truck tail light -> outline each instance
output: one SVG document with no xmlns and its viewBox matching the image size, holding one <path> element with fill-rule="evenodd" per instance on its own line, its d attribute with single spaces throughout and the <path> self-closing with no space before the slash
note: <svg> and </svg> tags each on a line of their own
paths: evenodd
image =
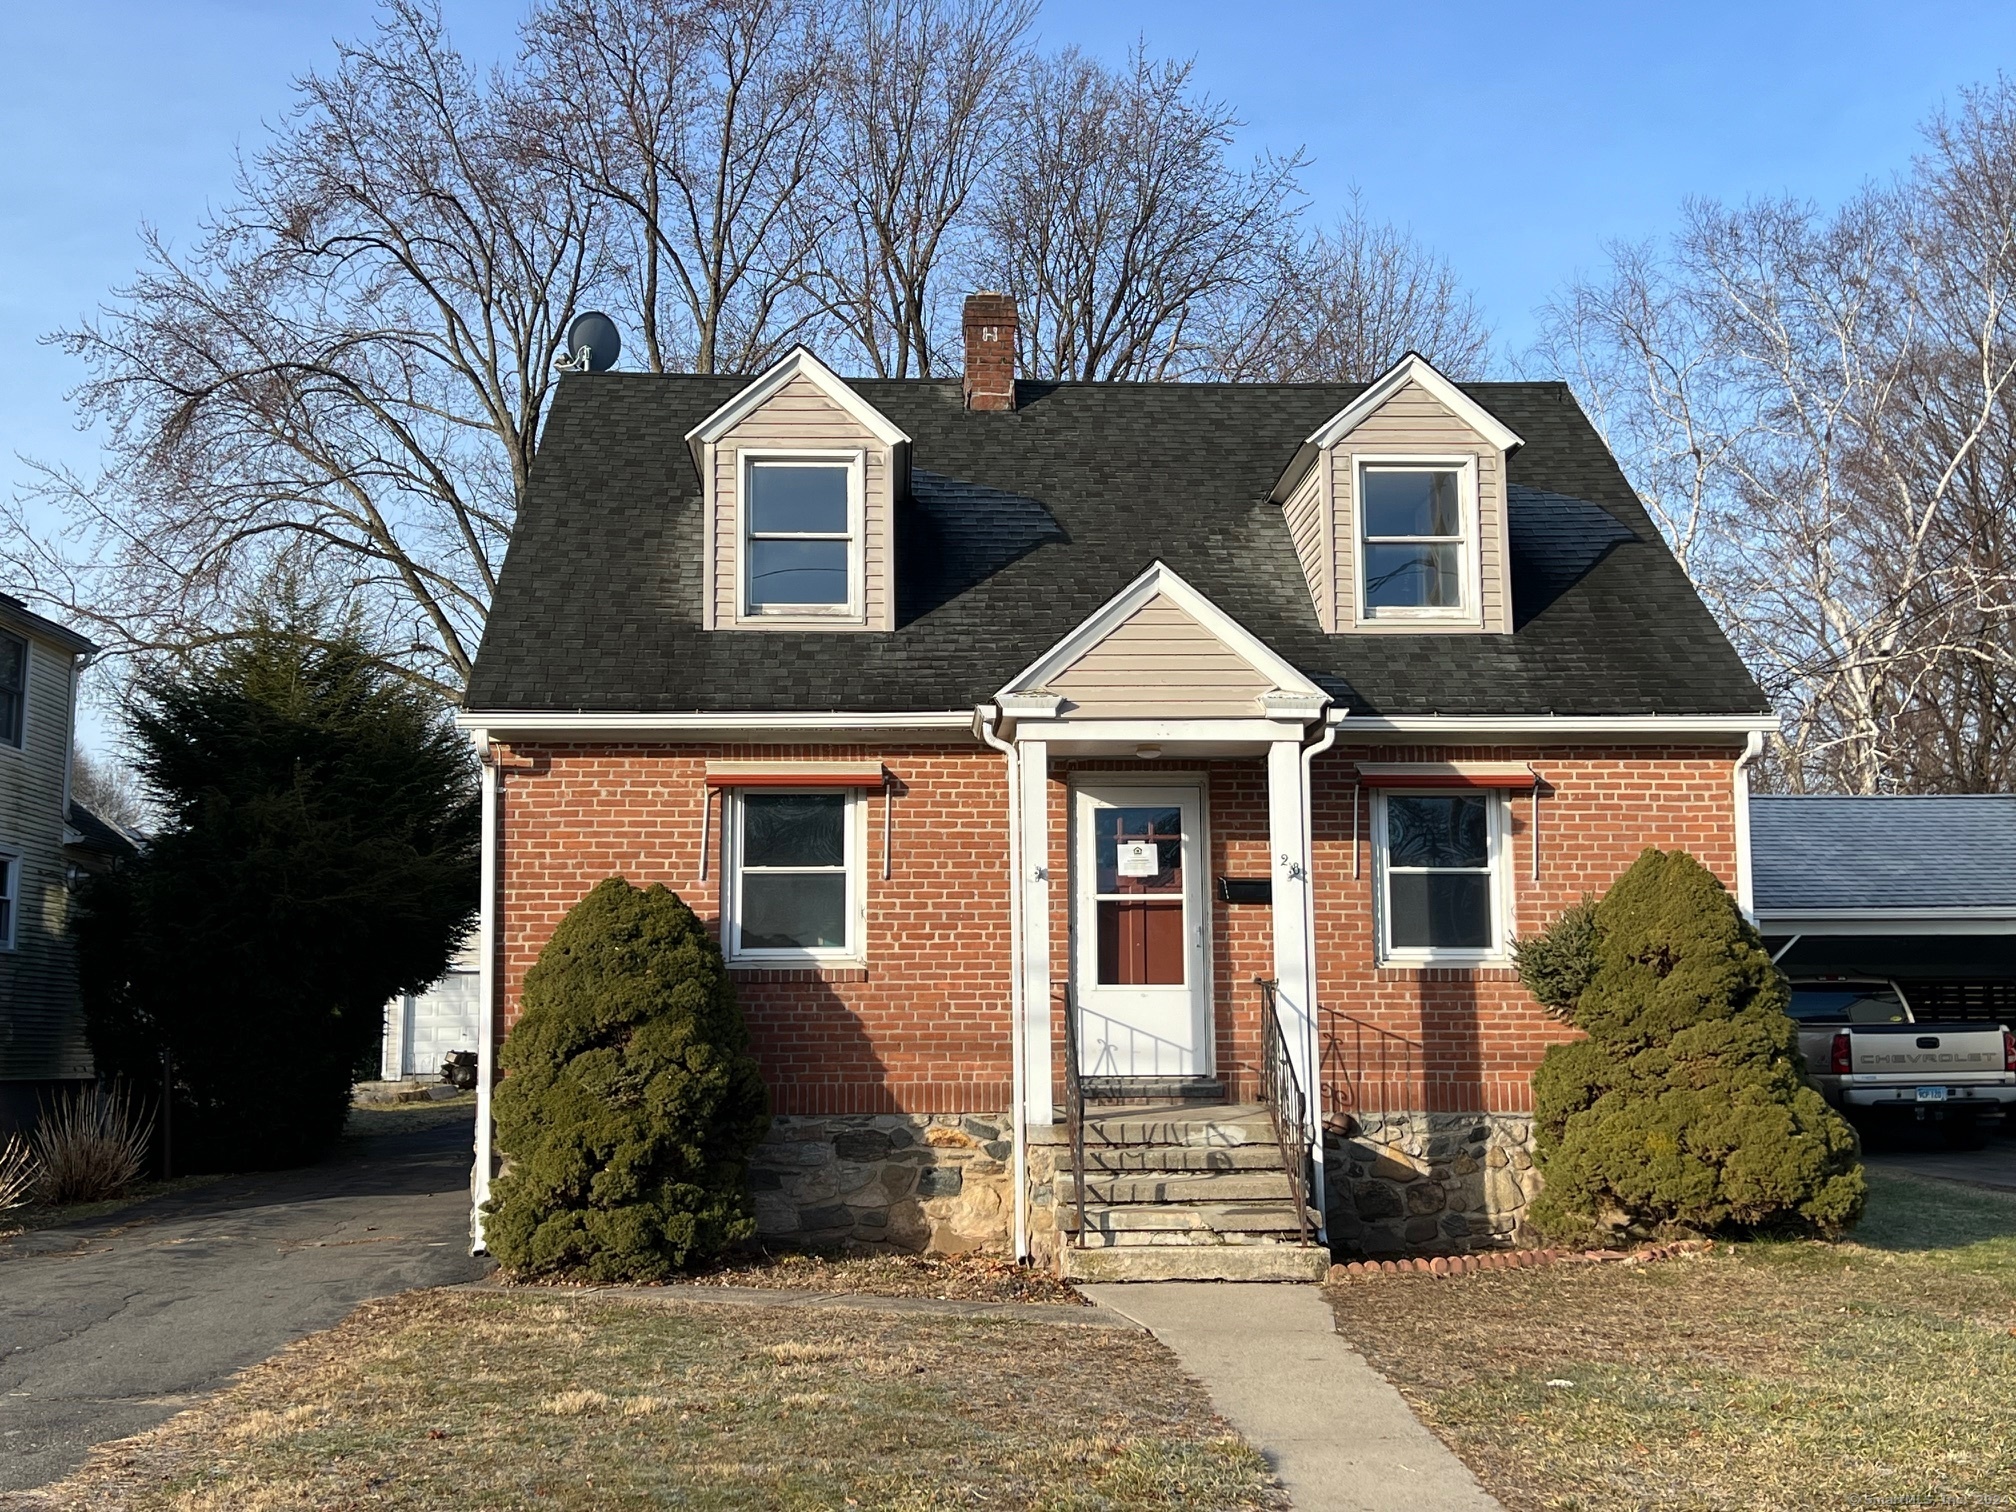
<svg viewBox="0 0 2016 1512">
<path fill-rule="evenodd" d="M 2003 1040 L 2005 1072 L 2016 1073 L 2016 1032 L 2006 1027 L 2003 1030 Z"/>
<path fill-rule="evenodd" d="M 1830 1059 L 1830 1074 L 1852 1074 L 1852 1060 L 1851 1037 L 1847 1031 L 1836 1032 L 1832 1039 Z"/>
</svg>

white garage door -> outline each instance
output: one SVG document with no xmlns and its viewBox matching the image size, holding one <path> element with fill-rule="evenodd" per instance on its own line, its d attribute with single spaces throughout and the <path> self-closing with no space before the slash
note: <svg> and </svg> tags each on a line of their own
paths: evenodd
<svg viewBox="0 0 2016 1512">
<path fill-rule="evenodd" d="M 479 974 L 475 972 L 453 971 L 425 993 L 404 998 L 405 1030 L 402 1076 L 438 1077 L 444 1059 L 452 1052 L 478 1049 Z"/>
</svg>

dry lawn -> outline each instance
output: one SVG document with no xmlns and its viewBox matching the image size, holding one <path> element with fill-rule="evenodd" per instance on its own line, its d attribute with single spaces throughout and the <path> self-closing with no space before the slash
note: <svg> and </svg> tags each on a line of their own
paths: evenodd
<svg viewBox="0 0 2016 1512">
<path fill-rule="evenodd" d="M 365 1305 L 342 1324 L 245 1373 L 231 1388 L 150 1433 L 103 1450 L 74 1478 L 13 1506 L 218 1512 L 375 1508 L 831 1508 L 1278 1509 L 1286 1506 L 1263 1460 L 1221 1421 L 1163 1348 L 1141 1334 L 1105 1328 L 846 1311 L 463 1292 L 420 1292 Z"/>
<path fill-rule="evenodd" d="M 2016 1197 L 1950 1184 L 1871 1172 L 1871 1211 L 1851 1243 L 1753 1243 L 1644 1267 L 1567 1266 L 1443 1279 L 1398 1277 L 1329 1289 L 1340 1327 L 1510 1509 L 2016 1507 Z"/>
<path fill-rule="evenodd" d="M 699 1284 L 994 1302 L 1089 1305 L 1075 1289 L 1044 1268 L 983 1254 L 933 1259 L 906 1255 L 845 1255 L 798 1251 L 784 1251 L 740 1259 L 713 1270 L 681 1279 Z"/>
</svg>

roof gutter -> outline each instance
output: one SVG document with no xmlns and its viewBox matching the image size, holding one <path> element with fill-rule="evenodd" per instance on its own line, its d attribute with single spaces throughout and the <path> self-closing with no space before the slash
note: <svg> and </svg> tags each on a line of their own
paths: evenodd
<svg viewBox="0 0 2016 1512">
<path fill-rule="evenodd" d="M 764 739 L 790 735 L 809 736 L 824 740 L 867 739 L 910 734 L 941 734 L 972 730 L 973 712 L 969 709 L 937 711 L 793 713 L 789 712 L 659 713 L 596 711 L 543 711 L 465 710 L 455 715 L 455 725 L 466 731 L 485 730 L 495 739 L 538 737 L 561 738 L 620 736 L 635 739 L 686 740 Z"/>
<path fill-rule="evenodd" d="M 1489 735 L 1494 736 L 1526 736 L 1548 741 L 1581 737 L 1664 739 L 1680 736 L 1746 737 L 1765 734 L 1779 726 L 1775 716 L 1767 712 L 1751 714 L 1703 715 L 1564 715 L 1542 714 L 1468 715 L 1354 715 L 1351 720 L 1353 733 L 1437 736 Z"/>
</svg>

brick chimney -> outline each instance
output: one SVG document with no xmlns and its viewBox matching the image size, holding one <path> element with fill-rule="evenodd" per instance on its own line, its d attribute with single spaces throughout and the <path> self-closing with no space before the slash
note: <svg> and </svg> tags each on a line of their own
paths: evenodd
<svg viewBox="0 0 2016 1512">
<path fill-rule="evenodd" d="M 1017 314 L 1013 297 L 989 290 L 968 295 L 963 308 L 965 359 L 963 386 L 965 408 L 980 411 L 1012 411 L 1016 405 L 1014 382 Z"/>
</svg>

